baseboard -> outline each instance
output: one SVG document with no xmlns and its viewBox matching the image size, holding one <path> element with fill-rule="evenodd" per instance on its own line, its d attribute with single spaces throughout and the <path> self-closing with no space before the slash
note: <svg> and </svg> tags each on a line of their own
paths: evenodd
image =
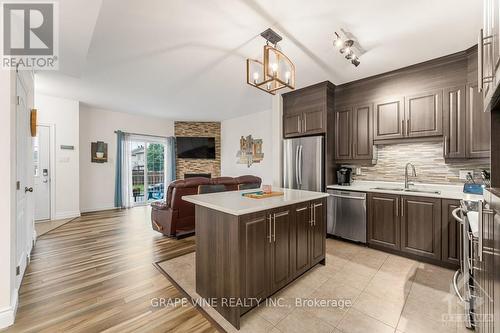
<svg viewBox="0 0 500 333">
<path fill-rule="evenodd" d="M 60 212 L 56 213 L 53 219 L 53 220 L 57 220 L 71 218 L 80 217 L 81 215 L 80 211 L 70 211 L 66 212 Z"/>
<path fill-rule="evenodd" d="M 118 208 L 113 205 L 113 206 L 106 206 L 94 208 L 89 208 L 81 209 L 81 213 L 85 213 L 101 211 L 117 209 Z"/>
<path fill-rule="evenodd" d="M 11 297 L 11 301 L 13 304 L 9 307 L 0 310 L 0 329 L 2 329 L 12 325 L 14 323 L 18 305 L 18 289 L 14 290 Z"/>
</svg>

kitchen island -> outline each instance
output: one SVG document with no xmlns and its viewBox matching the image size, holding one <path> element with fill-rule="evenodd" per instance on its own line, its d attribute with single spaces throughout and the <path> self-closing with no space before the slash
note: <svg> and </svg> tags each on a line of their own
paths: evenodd
<svg viewBox="0 0 500 333">
<path fill-rule="evenodd" d="M 282 288 L 317 264 L 325 264 L 326 218 L 326 193 L 278 188 L 273 190 L 283 192 L 283 195 L 259 199 L 244 197 L 242 193 L 253 191 L 232 191 L 208 194 L 185 196 L 182 199 L 196 205 L 196 291 L 201 296 L 227 320 L 239 330 L 240 317 L 263 300 Z"/>
</svg>

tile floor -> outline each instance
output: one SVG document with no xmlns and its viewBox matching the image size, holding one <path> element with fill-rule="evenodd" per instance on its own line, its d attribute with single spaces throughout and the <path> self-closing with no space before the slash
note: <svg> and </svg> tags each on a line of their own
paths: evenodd
<svg viewBox="0 0 500 333">
<path fill-rule="evenodd" d="M 282 299 L 282 306 L 263 305 L 254 309 L 242 317 L 240 332 L 354 332 L 403 332 L 407 333 L 434 332 L 467 332 L 460 319 L 456 320 L 456 315 L 461 315 L 463 310 L 451 287 L 453 271 L 349 243 L 327 238 L 327 251 L 326 266 L 319 265 L 272 297 Z M 195 291 L 194 281 L 195 253 L 190 254 L 160 263 L 161 267 L 194 298 L 198 297 Z M 343 307 L 305 307 L 295 306 L 296 298 L 304 299 L 337 300 L 351 301 L 352 305 Z M 206 311 L 229 332 L 237 332 L 214 310 L 210 308 Z"/>
</svg>

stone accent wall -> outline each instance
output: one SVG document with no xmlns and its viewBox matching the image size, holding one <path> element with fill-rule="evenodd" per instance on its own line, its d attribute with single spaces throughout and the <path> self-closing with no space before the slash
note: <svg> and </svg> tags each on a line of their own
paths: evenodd
<svg viewBox="0 0 500 333">
<path fill-rule="evenodd" d="M 465 170 L 470 169 L 474 170 L 474 177 L 480 179 L 480 171 L 484 169 L 489 170 L 490 166 L 489 159 L 479 159 L 458 161 L 446 164 L 443 155 L 443 144 L 440 142 L 427 142 L 423 143 L 412 143 L 385 145 L 378 145 L 378 161 L 375 166 L 365 167 L 361 167 L 362 174 L 354 176 L 355 179 L 364 180 L 397 181 L 404 181 L 404 170 L 406 163 L 410 162 L 414 164 L 417 172 L 417 177 L 416 181 L 427 183 L 463 183 L 464 181 L 459 179 L 459 170 Z"/>
<path fill-rule="evenodd" d="M 176 122 L 174 124 L 174 128 L 175 136 L 208 137 L 215 137 L 216 159 L 176 159 L 176 179 L 183 179 L 185 173 L 211 173 L 212 177 L 219 177 L 221 168 L 221 127 L 220 122 Z"/>
</svg>

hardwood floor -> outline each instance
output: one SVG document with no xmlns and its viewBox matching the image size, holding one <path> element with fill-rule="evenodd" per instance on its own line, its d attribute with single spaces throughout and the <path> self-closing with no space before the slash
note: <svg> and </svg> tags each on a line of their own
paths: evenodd
<svg viewBox="0 0 500 333">
<path fill-rule="evenodd" d="M 6 332 L 131 332 L 212 332 L 217 331 L 205 317 L 192 306 L 162 307 L 156 308 L 151 305 L 152 298 L 181 298 L 182 294 L 153 266 L 154 262 L 162 261 L 194 250 L 195 245 L 193 237 L 180 240 L 170 239 L 152 230 L 149 224 L 149 210 L 145 207 L 88 214 L 39 237 L 33 251 L 30 263 L 21 286 L 19 304 L 15 325 L 8 328 Z"/>
</svg>

